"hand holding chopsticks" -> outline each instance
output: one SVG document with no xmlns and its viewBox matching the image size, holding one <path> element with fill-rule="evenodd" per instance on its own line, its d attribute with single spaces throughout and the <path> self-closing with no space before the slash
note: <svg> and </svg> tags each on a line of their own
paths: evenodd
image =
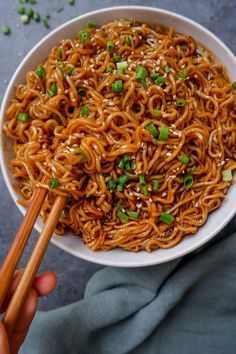
<svg viewBox="0 0 236 354">
<path fill-rule="evenodd" d="M 20 280 L 17 288 L 5 312 L 3 320 L 10 336 L 25 299 L 32 285 L 34 279 L 45 253 L 65 203 L 66 198 L 63 196 L 57 196 L 48 218 L 38 239 Z M 47 194 L 47 190 L 40 188 L 36 188 L 32 201 L 25 216 L 22 221 L 17 233 L 0 271 L 0 306 L 1 306 L 8 290 L 18 263 L 21 257 L 33 227 Z"/>
</svg>

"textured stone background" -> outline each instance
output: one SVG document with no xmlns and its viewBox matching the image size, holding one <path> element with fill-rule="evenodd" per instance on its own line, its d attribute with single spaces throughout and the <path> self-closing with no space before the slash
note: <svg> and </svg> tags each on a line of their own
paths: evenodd
<svg viewBox="0 0 236 354">
<path fill-rule="evenodd" d="M 198 22 L 213 32 L 218 36 L 236 53 L 236 23 L 235 19 L 236 7 L 236 0 L 165 0 L 159 1 L 145 0 L 123 0 L 75 0 L 75 6 L 69 6 L 66 0 L 38 0 L 38 4 L 34 6 L 35 11 L 37 8 L 43 15 L 47 11 L 51 14 L 50 25 L 50 30 L 55 28 L 75 14 L 79 15 L 95 9 L 117 5 L 146 5 L 158 7 L 170 10 L 186 16 Z M 0 55 L 0 103 L 5 92 L 7 83 L 22 59 L 35 44 L 50 31 L 41 24 L 33 23 L 25 26 L 20 23 L 20 16 L 15 12 L 19 4 L 17 0 L 0 0 L 0 25 L 5 23 L 10 25 L 12 32 L 11 36 L 4 37 L 0 32 L 0 42 L 1 46 Z M 50 297 L 40 300 L 40 309 L 51 309 L 71 302 L 81 298 L 88 279 L 100 268 L 100 266 L 80 260 L 60 250 L 54 246 L 50 245 L 42 266 L 42 270 L 52 270 L 57 273 L 59 280 L 57 289 Z M 0 176 L 0 264 L 16 231 L 21 219 L 20 213 L 14 204 L 6 188 L 1 173 Z M 22 265 L 24 265 L 26 258 L 32 247 L 35 237 L 35 232 L 29 243 Z M 62 6 L 64 6 L 64 11 L 60 13 L 55 12 Z"/>
</svg>

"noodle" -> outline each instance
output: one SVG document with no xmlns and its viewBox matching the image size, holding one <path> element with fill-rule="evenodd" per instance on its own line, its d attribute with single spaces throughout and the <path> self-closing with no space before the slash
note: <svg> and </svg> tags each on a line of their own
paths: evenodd
<svg viewBox="0 0 236 354">
<path fill-rule="evenodd" d="M 236 146 L 236 96 L 223 66 L 213 61 L 210 53 L 197 45 L 193 39 L 160 26 L 155 28 L 132 21 L 122 20 L 106 24 L 100 28 L 91 25 L 79 34 L 79 38 L 63 40 L 51 50 L 46 61 L 34 71 L 27 72 L 26 83 L 16 87 L 15 96 L 6 113 L 8 119 L 4 127 L 5 133 L 13 140 L 15 157 L 10 162 L 22 199 L 18 202 L 25 206 L 29 205 L 37 185 L 50 190 L 41 212 L 41 217 L 45 223 L 57 195 L 67 196 L 67 202 L 55 231 L 61 236 L 67 229 L 81 237 L 84 243 L 93 250 L 108 250 L 119 247 L 129 251 L 143 250 L 150 252 L 158 248 L 170 248 L 177 244 L 185 235 L 194 234 L 206 221 L 209 213 L 220 207 L 230 185 L 232 178 L 223 178 L 223 171 L 235 170 Z M 41 182 L 45 175 L 50 183 Z"/>
</svg>

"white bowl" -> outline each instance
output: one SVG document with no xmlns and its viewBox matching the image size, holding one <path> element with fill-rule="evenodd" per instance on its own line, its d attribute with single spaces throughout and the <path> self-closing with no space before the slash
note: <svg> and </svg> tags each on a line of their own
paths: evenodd
<svg viewBox="0 0 236 354">
<path fill-rule="evenodd" d="M 197 41 L 203 44 L 216 55 L 218 61 L 225 65 L 231 78 L 235 77 L 236 67 L 236 61 L 232 52 L 214 35 L 206 29 L 195 22 L 184 17 L 168 11 L 148 7 L 130 6 L 123 7 L 116 7 L 98 10 L 81 16 L 62 25 L 48 35 L 42 40 L 32 49 L 19 66 L 10 82 L 3 101 L 0 117 L 0 125 L 1 132 L 5 116 L 5 111 L 9 104 L 10 100 L 14 94 L 14 87 L 23 82 L 28 71 L 34 69 L 37 64 L 45 60 L 48 53 L 53 46 L 60 40 L 64 38 L 74 38 L 76 33 L 81 29 L 87 20 L 94 20 L 99 26 L 115 19 L 124 18 L 131 18 L 140 21 L 150 23 L 160 23 L 167 26 L 173 26 L 175 30 L 191 36 Z M 89 261 L 105 265 L 127 267 L 137 267 L 157 264 L 169 261 L 184 255 L 196 249 L 208 241 L 222 229 L 230 220 L 236 212 L 236 184 L 233 184 L 229 190 L 226 198 L 219 209 L 210 215 L 205 225 L 201 227 L 195 235 L 187 236 L 175 247 L 168 249 L 160 249 L 149 254 L 143 251 L 138 253 L 127 252 L 120 249 L 116 249 L 108 252 L 93 252 L 83 244 L 79 238 L 74 236 L 70 233 L 65 237 L 53 235 L 52 243 L 64 250 L 76 256 Z M 25 214 L 25 209 L 16 202 L 19 196 L 13 188 L 14 181 L 11 174 L 8 161 L 12 153 L 11 149 L 6 149 L 6 145 L 12 144 L 3 134 L 0 134 L 0 158 L 2 169 L 6 184 L 14 201 L 22 213 Z M 35 226 L 38 233 L 42 228 L 42 223 L 39 218 Z"/>
</svg>

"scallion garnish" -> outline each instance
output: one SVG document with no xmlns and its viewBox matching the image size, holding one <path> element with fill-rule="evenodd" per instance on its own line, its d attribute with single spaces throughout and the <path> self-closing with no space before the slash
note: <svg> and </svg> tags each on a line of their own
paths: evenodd
<svg viewBox="0 0 236 354">
<path fill-rule="evenodd" d="M 183 156 L 182 154 L 179 158 L 178 156 L 179 161 L 180 161 L 185 164 L 188 164 L 189 160 L 189 157 L 188 156 L 183 154 Z"/>
<path fill-rule="evenodd" d="M 19 113 L 17 118 L 18 120 L 18 121 L 26 123 L 24 122 L 27 122 L 29 120 L 29 116 L 28 113 L 24 112 L 20 112 L 22 113 Z"/>
<path fill-rule="evenodd" d="M 168 65 L 166 65 L 164 69 L 166 71 L 164 72 L 168 74 L 169 72 L 170 74 L 170 69 Z"/>
<path fill-rule="evenodd" d="M 119 62 L 115 65 L 117 65 L 118 74 L 119 73 L 123 74 L 124 70 L 127 69 L 128 65 L 127 61 L 122 61 L 124 62 Z"/>
<path fill-rule="evenodd" d="M 117 215 L 122 221 L 128 221 L 128 217 L 124 212 L 120 211 L 119 212 L 118 210 Z"/>
<path fill-rule="evenodd" d="M 119 184 L 122 185 L 123 185 L 128 182 L 130 178 L 128 177 L 130 176 L 124 175 L 123 175 L 119 177 L 118 180 Z"/>
<path fill-rule="evenodd" d="M 49 188 L 52 189 L 57 189 L 59 186 L 59 179 L 57 178 L 50 178 L 48 182 Z"/>
<path fill-rule="evenodd" d="M 18 13 L 18 14 L 22 15 L 25 14 L 25 7 L 19 7 L 17 11 Z"/>
<path fill-rule="evenodd" d="M 188 73 L 188 69 L 186 68 L 177 74 L 180 80 L 183 80 L 187 77 Z"/>
<path fill-rule="evenodd" d="M 136 69 L 136 77 L 137 81 L 141 82 L 146 79 L 146 78 L 148 74 L 147 70 L 146 68 L 141 66 L 137 66 Z"/>
<path fill-rule="evenodd" d="M 236 82 L 235 80 L 232 84 L 232 89 L 235 90 L 236 90 Z"/>
<path fill-rule="evenodd" d="M 59 13 L 63 11 L 64 10 L 64 6 L 61 6 L 61 7 L 57 9 L 57 13 Z"/>
<path fill-rule="evenodd" d="M 152 80 L 155 80 L 161 75 L 157 73 L 152 73 L 151 72 L 150 77 Z"/>
<path fill-rule="evenodd" d="M 26 8 L 25 11 L 25 15 L 26 15 L 30 18 L 34 17 L 33 16 L 34 11 L 30 8 Z"/>
<path fill-rule="evenodd" d="M 90 41 L 91 37 L 91 36 L 89 32 L 85 30 L 81 30 L 77 35 L 77 37 L 80 41 L 82 44 L 86 44 Z"/>
<path fill-rule="evenodd" d="M 91 21 L 87 21 L 86 23 L 86 27 L 91 28 L 95 28 L 97 26 L 95 22 Z"/>
<path fill-rule="evenodd" d="M 122 157 L 119 162 L 118 167 L 122 169 L 124 169 L 125 164 L 124 159 L 124 157 Z"/>
<path fill-rule="evenodd" d="M 181 98 L 177 98 L 179 99 L 176 99 L 176 105 L 179 106 L 185 106 L 187 102 L 185 102 L 187 101 Z"/>
<path fill-rule="evenodd" d="M 60 216 L 61 219 L 66 219 L 67 217 L 65 210 L 63 209 Z"/>
<path fill-rule="evenodd" d="M 44 79 L 46 75 L 46 72 L 43 66 L 39 65 L 35 70 L 35 73 L 42 79 Z"/>
<path fill-rule="evenodd" d="M 139 182 L 141 186 L 144 185 L 146 185 L 146 183 L 144 175 L 140 175 L 139 178 Z"/>
<path fill-rule="evenodd" d="M 107 72 L 112 73 L 113 69 L 113 68 L 109 66 L 108 68 L 107 66 Z"/>
<path fill-rule="evenodd" d="M 121 56 L 119 55 L 114 54 L 113 56 L 113 60 L 117 63 L 121 62 L 122 60 Z"/>
<path fill-rule="evenodd" d="M 50 88 L 47 92 L 50 97 L 53 97 L 57 95 L 57 90 L 58 92 L 57 85 L 54 83 L 53 83 Z"/>
<path fill-rule="evenodd" d="M 154 124 L 151 123 L 149 124 L 145 127 L 146 131 L 147 129 L 151 135 L 155 138 L 157 138 L 159 134 L 157 129 L 156 128 Z"/>
<path fill-rule="evenodd" d="M 58 50 L 58 55 L 61 60 L 63 56 L 63 52 L 62 47 L 59 47 Z"/>
<path fill-rule="evenodd" d="M 50 26 L 47 18 L 46 18 L 42 20 L 43 23 L 46 28 L 50 28 Z"/>
<path fill-rule="evenodd" d="M 229 169 L 227 170 L 222 171 L 223 179 L 223 181 L 231 181 L 233 178 L 232 174 L 232 170 Z"/>
<path fill-rule="evenodd" d="M 169 128 L 165 126 L 163 128 L 162 126 L 159 130 L 160 132 L 159 137 L 159 141 L 166 141 L 168 138 L 169 132 Z"/>
<path fill-rule="evenodd" d="M 155 180 L 153 184 L 153 188 L 152 188 L 154 192 L 157 192 L 159 188 L 159 181 L 157 180 Z"/>
<path fill-rule="evenodd" d="M 130 45 L 131 43 L 131 38 L 128 34 L 127 36 L 126 34 L 125 39 L 126 44 Z"/>
<path fill-rule="evenodd" d="M 85 94 L 86 91 L 85 88 L 82 87 L 78 87 L 77 91 L 80 96 L 86 95 Z"/>
<path fill-rule="evenodd" d="M 79 152 L 84 162 L 87 162 L 88 160 L 88 159 L 85 153 L 84 154 L 84 149 L 83 151 L 82 147 L 79 147 Z"/>
<path fill-rule="evenodd" d="M 67 0 L 68 4 L 72 6 L 75 4 L 75 0 Z"/>
<path fill-rule="evenodd" d="M 154 81 L 155 84 L 161 86 L 164 82 L 165 84 L 166 78 L 165 77 L 160 75 L 161 76 L 157 76 L 159 77 Z"/>
<path fill-rule="evenodd" d="M 74 67 L 70 67 L 67 72 L 68 75 L 71 75 L 76 68 Z"/>
<path fill-rule="evenodd" d="M 129 217 L 130 215 L 130 218 L 134 219 L 138 219 L 138 213 L 134 211 L 131 211 Z"/>
<path fill-rule="evenodd" d="M 9 35 L 11 32 L 11 30 L 9 26 L 5 25 L 2 26 L 2 31 L 3 35 Z"/>
<path fill-rule="evenodd" d="M 24 24 L 28 24 L 30 19 L 28 15 L 24 14 L 26 15 L 22 15 L 21 18 L 21 22 Z"/>
<path fill-rule="evenodd" d="M 33 5 L 37 3 L 37 1 L 35 0 L 28 0 L 29 3 Z"/>
<path fill-rule="evenodd" d="M 143 193 L 146 197 L 148 194 L 148 190 L 147 185 L 142 185 L 141 188 L 142 195 Z"/>
<path fill-rule="evenodd" d="M 123 84 L 122 80 L 116 80 L 111 86 L 111 88 L 112 92 L 117 93 L 122 92 L 123 90 Z"/>
<path fill-rule="evenodd" d="M 152 111 L 152 115 L 158 117 L 162 116 L 160 115 L 162 114 L 160 109 L 155 109 Z"/>
<path fill-rule="evenodd" d="M 174 217 L 170 214 L 166 212 L 162 212 L 164 213 L 161 213 L 159 220 L 165 223 L 166 224 L 170 224 L 174 221 Z"/>
<path fill-rule="evenodd" d="M 34 12 L 33 17 L 33 18 L 36 22 L 40 22 L 41 18 L 40 14 L 38 12 Z"/>
<path fill-rule="evenodd" d="M 122 192 L 123 190 L 123 185 L 118 184 L 116 188 L 117 192 Z"/>
<path fill-rule="evenodd" d="M 183 178 L 184 187 L 187 189 L 191 188 L 193 184 L 193 176 L 191 174 L 187 173 L 186 173 Z"/>
<path fill-rule="evenodd" d="M 89 107 L 87 106 L 83 106 L 81 110 L 81 115 L 84 117 L 88 117 L 90 113 Z"/>
<path fill-rule="evenodd" d="M 115 50 L 115 43 L 112 41 L 108 41 L 107 44 L 107 49 L 110 54 L 113 54 Z"/>
<path fill-rule="evenodd" d="M 107 185 L 108 189 L 112 190 L 116 189 L 116 181 L 114 179 L 110 179 L 107 183 Z"/>
</svg>

